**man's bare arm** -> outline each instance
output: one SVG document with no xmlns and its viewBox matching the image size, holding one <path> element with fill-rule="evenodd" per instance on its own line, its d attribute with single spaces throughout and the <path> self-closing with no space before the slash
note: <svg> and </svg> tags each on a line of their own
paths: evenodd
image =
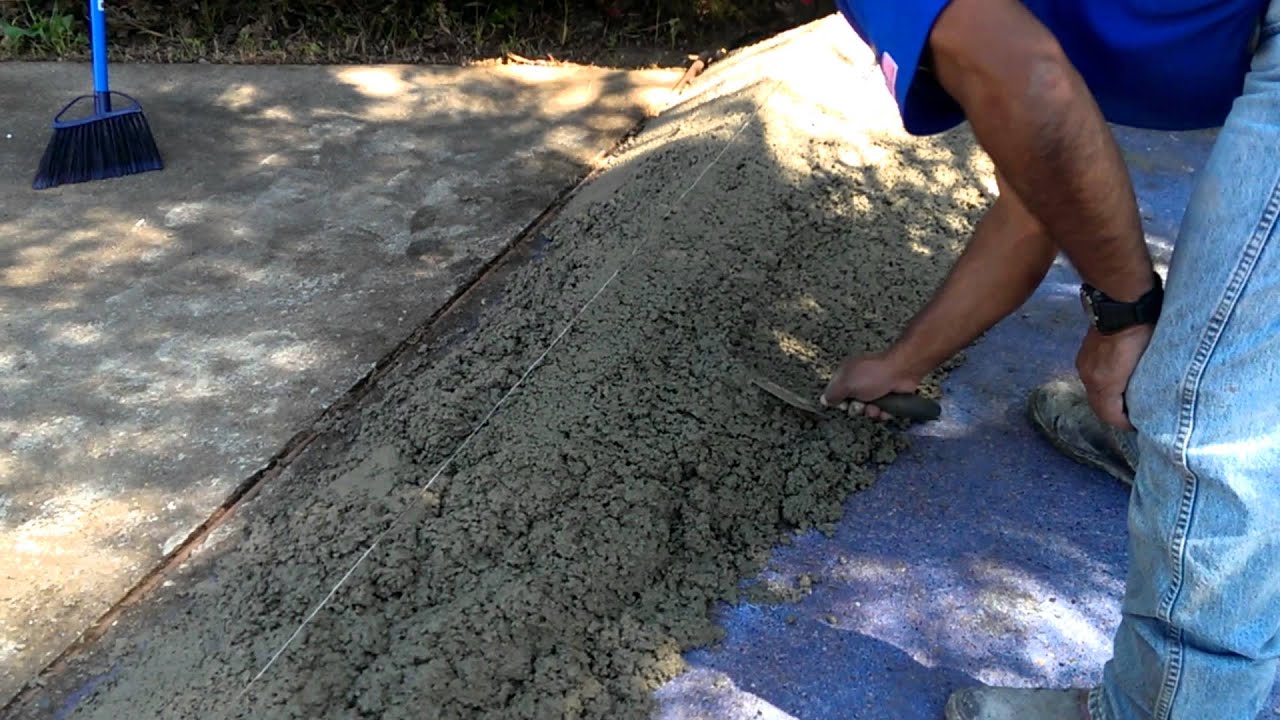
<svg viewBox="0 0 1280 720">
<path fill-rule="evenodd" d="M 1001 195 L 978 224 L 968 245 L 932 299 L 912 320 L 896 343 L 881 354 L 845 359 L 822 396 L 825 403 L 835 406 L 849 399 L 874 398 L 892 392 L 913 392 L 925 375 L 965 347 L 1026 301 L 1043 279 L 1057 254 L 1057 246 L 1048 238 L 1039 222 L 1029 213 L 1003 178 L 997 176 Z M 879 417 L 881 412 L 873 405 L 862 408 L 867 415 Z"/>
<path fill-rule="evenodd" d="M 997 175 L 1001 195 L 978 224 L 971 240 L 941 286 L 924 309 L 917 314 L 889 352 L 898 364 L 918 380 L 968 345 L 1025 302 L 1043 280 L 1057 254 L 1057 249 L 1038 222 L 1026 209 L 1006 180 Z"/>
<path fill-rule="evenodd" d="M 935 24 L 930 41 L 934 69 L 942 86 L 962 106 L 977 138 L 1011 186 L 1087 281 L 1118 301 L 1135 301 L 1153 286 L 1152 266 L 1143 238 L 1132 185 L 1117 146 L 1094 99 L 1051 33 L 1017 0 L 953 0 Z"/>
</svg>

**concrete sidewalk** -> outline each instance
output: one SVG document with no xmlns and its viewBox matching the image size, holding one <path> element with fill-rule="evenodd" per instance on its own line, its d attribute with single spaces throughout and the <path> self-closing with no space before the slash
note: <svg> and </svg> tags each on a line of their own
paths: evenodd
<svg viewBox="0 0 1280 720">
<path fill-rule="evenodd" d="M 414 329 L 432 316 L 641 118 L 664 104 L 680 73 L 541 66 L 437 67 L 319 67 L 123 66 L 114 71 L 114 86 L 142 101 L 168 166 L 166 171 L 36 193 L 29 188 L 56 110 L 88 87 L 88 67 L 62 64 L 8 64 L 0 74 L 0 199 L 0 559 L 0 705 L 119 599 Z"/>
</svg>

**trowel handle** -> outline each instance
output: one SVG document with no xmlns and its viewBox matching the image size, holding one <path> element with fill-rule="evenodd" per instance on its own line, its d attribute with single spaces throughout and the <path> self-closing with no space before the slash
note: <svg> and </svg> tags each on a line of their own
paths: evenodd
<svg viewBox="0 0 1280 720">
<path fill-rule="evenodd" d="M 934 400 L 915 394 L 892 393 L 870 403 L 895 417 L 920 422 L 928 422 L 938 419 L 941 414 L 940 405 Z"/>
</svg>

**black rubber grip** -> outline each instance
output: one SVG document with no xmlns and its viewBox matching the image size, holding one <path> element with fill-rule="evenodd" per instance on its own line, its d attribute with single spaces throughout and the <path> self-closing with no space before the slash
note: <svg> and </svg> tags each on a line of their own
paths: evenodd
<svg viewBox="0 0 1280 720">
<path fill-rule="evenodd" d="M 895 393 L 883 397 L 870 403 L 893 416 L 919 422 L 928 422 L 938 419 L 941 414 L 940 405 L 934 400 L 914 394 L 905 394 Z"/>
</svg>

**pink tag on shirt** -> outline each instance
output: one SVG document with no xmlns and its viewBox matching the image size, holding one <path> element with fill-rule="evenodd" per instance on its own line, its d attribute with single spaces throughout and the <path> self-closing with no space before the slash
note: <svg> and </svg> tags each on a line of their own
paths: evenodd
<svg viewBox="0 0 1280 720">
<path fill-rule="evenodd" d="M 880 61 L 880 66 L 889 90 L 892 96 L 896 99 L 896 81 L 898 70 L 898 65 L 888 52 L 884 52 L 881 56 Z"/>
</svg>

